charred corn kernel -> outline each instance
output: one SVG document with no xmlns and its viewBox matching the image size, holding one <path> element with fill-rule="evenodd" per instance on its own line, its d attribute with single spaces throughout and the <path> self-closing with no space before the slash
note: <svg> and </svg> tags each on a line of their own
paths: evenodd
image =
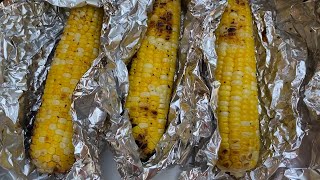
<svg viewBox="0 0 320 180">
<path fill-rule="evenodd" d="M 91 63 L 98 55 L 99 43 L 103 14 L 102 9 L 89 6 L 85 6 L 80 8 L 72 9 L 61 39 L 56 49 L 51 68 L 48 74 L 44 91 L 42 104 L 38 112 L 34 126 L 33 134 L 30 151 L 32 161 L 37 167 L 40 172 L 47 173 L 51 173 L 55 172 L 64 173 L 70 169 L 74 161 L 74 149 L 72 143 L 72 120 L 69 111 L 71 103 L 71 96 L 77 82 L 89 67 Z M 91 28 L 92 32 L 84 28 L 77 28 L 79 25 L 85 25 Z"/>
<path fill-rule="evenodd" d="M 228 5 L 223 15 L 219 26 L 216 32 L 217 41 L 216 42 L 216 48 L 218 56 L 218 61 L 216 73 L 216 78 L 222 83 L 218 93 L 218 106 L 217 111 L 220 131 L 222 139 L 221 146 L 219 150 L 219 154 L 218 167 L 234 174 L 240 174 L 255 167 L 258 160 L 260 144 L 259 131 L 258 108 L 257 86 L 256 75 L 256 67 L 252 20 L 251 13 L 248 0 L 228 0 Z"/>
<path fill-rule="evenodd" d="M 152 14 L 149 15 L 148 29 L 142 42 L 141 47 L 132 61 L 132 65 L 129 74 L 129 80 L 130 86 L 126 106 L 128 109 L 133 128 L 133 135 L 141 151 L 141 158 L 144 159 L 150 156 L 153 152 L 164 131 L 169 107 L 175 70 L 176 66 L 178 43 L 180 24 L 180 0 L 155 0 Z"/>
</svg>

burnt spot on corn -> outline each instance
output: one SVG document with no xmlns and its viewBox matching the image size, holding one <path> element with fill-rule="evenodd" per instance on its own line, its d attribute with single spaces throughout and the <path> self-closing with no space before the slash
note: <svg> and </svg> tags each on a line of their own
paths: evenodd
<svg viewBox="0 0 320 180">
<path fill-rule="evenodd" d="M 156 116 L 158 113 L 157 111 L 153 110 L 152 109 L 151 113 Z"/>
<path fill-rule="evenodd" d="M 225 162 L 224 164 L 223 162 L 223 166 L 226 168 L 229 168 L 230 167 L 230 163 L 229 162 Z"/>
<path fill-rule="evenodd" d="M 148 158 L 152 156 L 156 151 L 154 150 L 150 152 L 145 155 L 148 157 Z"/>
<path fill-rule="evenodd" d="M 142 150 L 146 149 L 147 147 L 147 143 L 142 143 L 140 147 Z"/>
<path fill-rule="evenodd" d="M 150 114 L 156 117 L 158 114 L 159 113 L 155 110 L 148 109 L 150 108 L 146 106 L 141 106 L 140 109 L 145 112 L 144 114 L 146 117 L 150 115 Z"/>
<path fill-rule="evenodd" d="M 135 142 L 139 148 L 141 147 L 143 143 L 141 143 L 143 142 L 139 140 L 135 140 Z"/>
<path fill-rule="evenodd" d="M 163 28 L 164 24 L 162 21 L 158 21 L 156 27 L 157 25 L 158 29 L 162 30 L 161 29 Z"/>
<path fill-rule="evenodd" d="M 143 134 L 139 134 L 138 137 L 139 140 L 141 140 L 145 139 L 145 135 Z"/>
<path fill-rule="evenodd" d="M 137 124 L 135 123 L 133 123 L 133 119 L 131 117 L 130 119 L 132 127 L 133 128 L 137 126 Z"/>
<path fill-rule="evenodd" d="M 236 154 L 236 155 L 240 154 L 240 152 L 235 150 L 234 151 L 233 149 L 232 154 Z"/>
<path fill-rule="evenodd" d="M 222 152 L 222 154 L 227 154 L 228 152 L 227 148 L 226 150 L 225 148 Z"/>
<path fill-rule="evenodd" d="M 139 134 L 135 141 L 137 145 L 142 152 L 145 152 L 147 147 L 147 143 L 148 145 L 146 137 L 142 134 Z"/>
<path fill-rule="evenodd" d="M 162 3 L 158 3 L 160 8 L 164 8 L 165 7 L 167 3 L 165 2 L 160 2 Z"/>
<path fill-rule="evenodd" d="M 236 3 L 239 5 L 244 6 L 246 4 L 245 0 L 236 0 Z"/>
<path fill-rule="evenodd" d="M 149 26 L 150 28 L 154 28 L 156 31 L 156 35 L 165 39 L 166 40 L 170 40 L 170 38 L 172 34 L 173 28 L 172 30 L 173 20 L 173 14 L 170 10 L 166 10 L 166 11 L 160 14 L 161 15 L 157 18 L 150 21 Z M 166 7 L 167 3 L 165 2 L 157 3 L 156 1 L 154 4 L 154 8 L 160 7 L 161 8 L 162 8 Z"/>
<path fill-rule="evenodd" d="M 61 97 L 60 95 L 61 99 L 63 99 L 64 101 L 64 99 L 68 98 L 68 94 L 64 93 L 61 93 Z"/>
<path fill-rule="evenodd" d="M 229 29 L 228 27 L 227 33 L 228 31 L 228 36 L 235 36 L 236 34 L 236 28 L 232 27 L 230 27 Z"/>
</svg>

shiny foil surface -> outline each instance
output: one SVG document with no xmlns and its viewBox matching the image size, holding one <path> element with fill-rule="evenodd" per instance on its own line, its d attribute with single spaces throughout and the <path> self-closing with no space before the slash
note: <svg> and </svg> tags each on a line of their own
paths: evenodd
<svg viewBox="0 0 320 180">
<path fill-rule="evenodd" d="M 80 7 L 86 5 L 90 5 L 99 7 L 102 6 L 101 1 L 101 0 L 43 0 L 46 1 L 52 4 L 53 5 L 61 7 L 69 7 L 67 8 Z"/>
</svg>

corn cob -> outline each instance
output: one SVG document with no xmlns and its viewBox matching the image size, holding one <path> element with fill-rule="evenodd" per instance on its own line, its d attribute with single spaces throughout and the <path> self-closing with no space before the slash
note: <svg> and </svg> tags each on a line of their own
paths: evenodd
<svg viewBox="0 0 320 180">
<path fill-rule="evenodd" d="M 102 9 L 89 6 L 85 6 L 76 9 L 72 9 L 60 41 L 56 49 L 51 68 L 48 74 L 44 91 L 42 103 L 35 120 L 30 152 L 32 160 L 40 172 L 47 173 L 51 173 L 55 172 L 64 173 L 70 169 L 74 161 L 74 149 L 72 142 L 73 126 L 71 116 L 69 112 L 71 104 L 71 98 L 73 90 L 76 86 L 77 82 L 89 67 L 91 63 L 98 55 L 100 40 L 100 34 L 102 23 L 103 13 Z"/>
<path fill-rule="evenodd" d="M 258 160 L 260 144 L 259 131 L 258 108 L 256 69 L 255 53 L 251 12 L 248 0 L 228 0 L 228 5 L 223 15 L 219 26 L 216 32 L 217 41 L 216 42 L 216 47 L 218 58 L 216 73 L 216 79 L 222 83 L 218 92 L 218 106 L 217 110 L 218 124 L 222 140 L 219 153 L 218 167 L 232 173 L 242 173 L 255 167 Z"/>
<path fill-rule="evenodd" d="M 152 14 L 149 14 L 148 28 L 139 50 L 134 58 L 133 57 L 131 68 L 129 72 L 129 84 L 130 82 L 129 92 L 126 104 L 126 108 L 128 109 L 133 128 L 133 135 L 141 151 L 141 158 L 144 159 L 153 154 L 157 144 L 164 132 L 169 107 L 176 64 L 178 44 L 180 23 L 180 0 L 155 0 Z"/>
</svg>

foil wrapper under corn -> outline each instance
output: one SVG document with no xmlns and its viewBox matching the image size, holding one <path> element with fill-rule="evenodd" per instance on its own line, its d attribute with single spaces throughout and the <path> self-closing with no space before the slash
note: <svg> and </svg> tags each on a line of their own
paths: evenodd
<svg viewBox="0 0 320 180">
<path fill-rule="evenodd" d="M 158 144 L 155 154 L 146 162 L 141 162 L 139 154 L 138 148 L 132 135 L 132 128 L 129 120 L 128 113 L 124 106 L 125 99 L 128 93 L 129 84 L 128 79 L 128 70 L 126 66 L 139 47 L 147 27 L 147 12 L 151 9 L 152 1 L 119 1 L 107 7 L 110 17 L 104 27 L 104 35 L 102 35 L 102 41 L 104 52 L 95 62 L 91 69 L 83 76 L 75 91 L 75 97 L 72 110 L 75 121 L 80 129 L 89 129 L 88 134 L 91 128 L 100 129 L 99 134 L 99 138 L 104 138 L 111 146 L 121 177 L 125 179 L 150 179 L 159 171 L 176 164 L 185 164 L 189 158 L 194 147 L 199 145 L 203 141 L 209 138 L 213 131 L 211 103 L 210 102 L 211 88 L 208 88 L 207 79 L 202 77 L 199 70 L 200 67 L 210 69 L 208 62 L 203 62 L 201 57 L 178 60 L 178 69 L 176 75 L 176 83 L 170 106 L 169 116 L 168 120 L 170 123 L 165 133 Z M 190 50 L 181 48 L 185 52 Z"/>
<path fill-rule="evenodd" d="M 78 118 L 83 117 L 81 113 L 75 113 L 74 140 L 76 161 L 69 173 L 64 175 L 60 174 L 49 175 L 45 174 L 39 174 L 30 161 L 28 154 L 33 121 L 41 103 L 41 97 L 44 86 L 45 79 L 50 66 L 53 51 L 55 45 L 64 26 L 68 10 L 56 7 L 42 1 L 8 0 L 1 4 L 0 18 L 2 24 L 0 28 L 1 36 L 1 115 L 0 123 L 4 125 L 1 128 L 0 141 L 1 139 L 0 154 L 0 178 L 9 179 L 45 179 L 49 178 L 68 179 L 80 178 L 99 179 L 101 175 L 98 163 L 98 156 L 104 144 L 98 140 L 103 131 L 107 127 L 101 126 L 95 127 L 99 121 L 99 117 L 93 117 L 89 123 L 78 121 Z M 125 21 L 120 25 L 128 25 L 126 26 L 117 26 L 117 30 L 109 28 L 107 24 L 103 26 L 111 34 L 110 38 L 114 40 L 114 35 L 120 37 L 114 33 L 118 32 L 126 33 L 131 40 L 140 39 L 141 32 L 145 31 L 146 21 L 146 6 L 148 2 L 136 1 L 132 3 L 129 1 L 122 1 L 119 3 L 109 2 L 105 2 L 106 17 L 105 22 L 112 21 L 114 24 L 123 18 L 134 15 L 135 19 L 131 21 Z M 63 2 L 67 4 L 59 4 L 60 1 L 49 1 L 50 3 L 65 7 L 74 7 L 82 4 L 69 4 L 65 1 Z M 123 43 L 125 49 L 135 47 L 129 44 Z M 114 18 L 107 18 L 108 14 L 113 16 L 113 12 L 116 14 Z M 75 95 L 76 99 L 80 95 L 76 91 Z M 85 114 L 83 110 L 83 104 L 79 109 Z M 101 41 L 108 42 L 107 37 Z M 109 41 L 110 46 L 116 43 Z M 123 4 L 121 11 L 117 10 Z M 87 89 L 91 85 L 85 85 Z M 78 105 L 75 103 L 75 109 Z"/>
<path fill-rule="evenodd" d="M 0 84 L 0 97 L 1 101 L 0 106 L 0 163 L 1 169 L 0 178 L 9 179 L 10 176 L 13 179 L 42 178 L 46 178 L 48 175 L 39 175 L 30 161 L 26 152 L 30 143 L 30 129 L 35 111 L 39 108 L 44 81 L 50 64 L 50 57 L 53 50 L 63 28 L 66 17 L 67 11 L 53 6 L 48 3 L 39 1 L 8 1 L 1 3 L 0 16 L 0 63 L 1 69 Z"/>
<path fill-rule="evenodd" d="M 44 0 L 52 4 L 53 5 L 61 7 L 66 7 L 71 8 L 80 7 L 86 5 L 90 5 L 100 7 L 102 6 L 101 0 Z"/>
<path fill-rule="evenodd" d="M 136 145 L 131 134 L 131 127 L 127 112 L 123 106 L 128 90 L 128 73 L 126 65 L 136 51 L 147 27 L 147 10 L 151 9 L 151 1 L 124 0 L 115 2 L 111 1 L 103 1 L 106 17 L 103 27 L 102 42 L 104 52 L 95 60 L 92 66 L 80 81 L 74 93 L 72 110 L 74 122 L 74 136 L 73 141 L 76 148 L 75 155 L 78 159 L 68 174 L 57 178 L 100 178 L 99 155 L 105 140 L 110 143 L 122 177 L 128 179 L 149 179 L 159 171 L 175 164 L 185 164 L 191 153 L 196 149 L 195 168 L 189 168 L 181 174 L 181 179 L 201 179 L 232 178 L 214 167 L 220 142 L 219 132 L 215 130 L 217 123 L 213 116 L 219 82 L 214 81 L 214 71 L 216 64 L 216 54 L 214 48 L 214 33 L 227 1 L 190 1 L 184 22 L 183 34 L 180 46 L 180 55 L 175 88 L 170 107 L 169 119 L 171 123 L 159 144 L 155 155 L 145 164 L 140 161 Z M 256 1 L 251 4 L 257 29 L 257 52 L 260 93 L 260 107 L 263 149 L 259 166 L 254 170 L 246 174 L 247 179 L 272 178 L 319 178 L 318 170 L 313 170 L 319 167 L 317 132 L 318 107 L 313 97 L 318 96 L 317 63 L 318 28 L 319 6 L 316 1 L 301 2 L 297 1 L 284 2 L 285 1 Z M 1 55 L 11 57 L 1 61 L 1 123 L 6 122 L 0 138 L 5 153 L 0 154 L 1 162 L 0 176 L 4 178 L 48 178 L 47 174 L 40 176 L 34 169 L 24 151 L 24 138 L 29 126 L 19 115 L 32 115 L 39 107 L 41 99 L 41 90 L 50 62 L 49 56 L 65 20 L 65 12 L 51 15 L 45 10 L 42 15 L 60 19 L 50 21 L 49 26 L 59 26 L 51 29 L 57 34 L 47 31 L 50 35 L 40 41 L 36 38 L 24 39 L 24 33 L 33 31 L 19 31 L 8 38 L 10 43 L 1 43 Z M 0 29 L 9 32 L 14 31 L 7 18 L 15 23 L 24 22 L 25 18 L 20 18 L 21 14 L 40 11 L 41 7 L 33 8 L 33 3 L 24 3 L 21 11 L 14 11 L 16 4 L 6 7 L 8 15 L 4 21 L 10 25 Z M 36 43 L 38 41 L 44 44 L 38 49 L 30 49 L 26 42 Z M 27 22 L 22 27 L 38 28 L 36 23 Z M 30 55 L 26 58 L 15 58 L 22 48 L 21 56 Z M 81 6 L 77 4 L 59 5 L 65 7 Z M 31 13 L 28 17 L 39 20 L 36 16 Z M 16 113 L 29 108 L 27 113 Z M 4 37 L 10 35 L 6 32 L 0 35 Z M 13 67 L 7 73 L 5 67 Z M 54 9 L 60 9 L 41 2 Z M 0 18 L 4 17 L 1 8 Z M 8 89 L 5 82 L 10 82 Z M 13 62 L 13 66 L 5 66 Z M 14 40 L 18 40 L 15 47 Z"/>
<path fill-rule="evenodd" d="M 319 134 L 319 95 L 319 52 L 320 2 L 315 0 L 303 1 L 293 0 L 289 1 L 279 0 L 267 1 L 259 0 L 250 2 L 255 28 L 256 45 L 257 75 L 259 90 L 259 104 L 260 124 L 261 146 L 260 159 L 256 168 L 246 173 L 242 179 L 320 179 L 319 166 L 319 142 L 318 138 Z M 193 163 L 182 172 L 179 179 L 235 179 L 231 175 L 218 169 L 215 165 L 217 158 L 217 154 L 221 140 L 217 129 L 210 139 L 200 149 L 196 154 Z M 227 6 L 227 1 L 215 1 L 219 8 L 211 9 L 211 12 L 202 17 L 193 15 L 189 17 L 200 21 L 202 27 L 207 27 L 208 23 L 207 19 L 216 19 L 215 14 L 220 14 L 224 12 L 223 6 Z M 220 16 L 210 28 L 213 32 L 219 23 Z M 198 1 L 191 1 L 191 10 L 198 6 Z M 212 60 L 215 66 L 217 59 L 215 55 Z M 209 2 L 203 1 L 199 3 L 203 6 Z M 211 50 L 216 44 L 212 42 Z M 213 100 L 218 96 L 215 92 Z M 220 87 L 216 86 L 214 92 Z M 214 38 L 214 32 L 210 35 Z M 214 119 L 215 123 L 220 119 Z"/>
<path fill-rule="evenodd" d="M 1 43 L 0 48 L 1 76 L 0 96 L 1 100 L 0 113 L 0 131 L 0 179 L 100 179 L 100 173 L 99 168 L 95 166 L 94 156 L 98 156 L 98 152 L 92 152 L 92 149 L 87 148 L 92 142 L 88 142 L 86 137 L 81 136 L 81 130 L 75 129 L 74 143 L 77 148 L 75 152 L 76 161 L 70 171 L 66 174 L 40 174 L 31 162 L 28 153 L 29 149 L 33 123 L 37 111 L 41 104 L 41 97 L 43 92 L 45 80 L 51 63 L 55 46 L 59 39 L 68 15 L 68 9 L 55 6 L 41 0 L 30 1 L 22 0 L 10 0 L 1 3 L 0 16 L 0 39 Z M 79 146 L 82 142 L 86 146 Z M 74 7 L 70 3 L 68 7 Z M 97 141 L 94 138 L 93 142 Z"/>
</svg>

